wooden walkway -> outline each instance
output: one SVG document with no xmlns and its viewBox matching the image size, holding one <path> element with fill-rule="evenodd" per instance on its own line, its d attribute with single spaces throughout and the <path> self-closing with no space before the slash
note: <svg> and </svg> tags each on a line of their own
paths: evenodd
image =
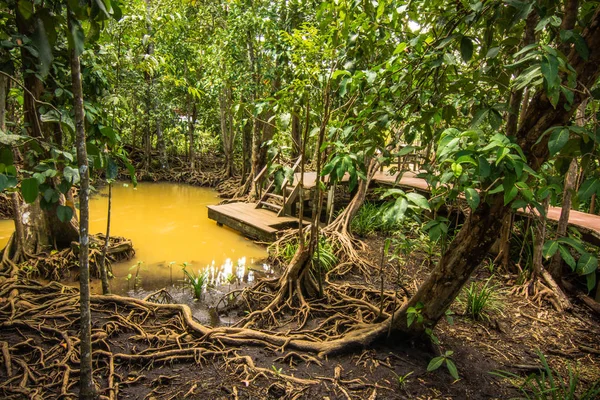
<svg viewBox="0 0 600 400">
<path fill-rule="evenodd" d="M 217 206 L 208 206 L 208 216 L 219 224 L 228 226 L 245 234 L 250 237 L 266 241 L 275 240 L 278 231 L 292 227 L 297 227 L 297 218 L 287 217 L 277 217 L 276 213 L 267 209 L 257 209 L 254 203 L 231 203 Z M 381 186 L 395 186 L 408 189 L 413 189 L 423 192 L 429 192 L 429 187 L 425 179 L 417 178 L 415 172 L 405 172 L 397 183 L 397 174 L 391 174 L 387 171 L 378 171 L 373 178 L 372 183 Z M 569 225 L 576 227 L 582 232 L 585 240 L 600 247 L 600 216 L 572 210 L 570 211 Z M 305 172 L 303 186 L 308 192 L 316 186 L 316 172 Z M 559 220 L 561 211 L 560 207 L 550 207 L 547 216 L 548 220 L 555 222 Z M 519 214 L 527 217 L 531 216 L 530 212 L 519 211 Z M 296 183 L 300 178 L 300 174 L 296 172 L 295 177 Z M 341 180 L 343 184 L 348 181 L 348 175 Z"/>
<path fill-rule="evenodd" d="M 207 206 L 209 219 L 215 220 L 218 225 L 224 225 L 238 231 L 251 238 L 267 242 L 276 240 L 278 231 L 298 226 L 298 218 L 286 216 L 278 217 L 276 213 L 270 210 L 262 208 L 257 208 L 255 203 L 233 203 Z"/>
</svg>

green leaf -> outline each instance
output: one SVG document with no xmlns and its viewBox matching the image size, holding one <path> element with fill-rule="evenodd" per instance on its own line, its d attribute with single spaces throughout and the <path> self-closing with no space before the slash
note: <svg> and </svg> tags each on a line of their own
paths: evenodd
<svg viewBox="0 0 600 400">
<path fill-rule="evenodd" d="M 101 134 L 108 139 L 110 144 L 114 146 L 120 139 L 119 135 L 117 133 L 113 128 L 105 126 L 101 127 L 100 130 Z"/>
<path fill-rule="evenodd" d="M 587 61 L 589 58 L 589 49 L 585 41 L 581 36 L 580 34 L 576 33 L 573 34 L 573 35 L 575 47 L 576 50 L 583 59 Z"/>
<path fill-rule="evenodd" d="M 13 165 L 14 161 L 13 153 L 11 148 L 7 146 L 12 146 L 10 145 L 6 146 L 8 147 L 2 147 L 0 150 L 0 163 L 4 164 L 6 166 Z M 1 134 L 0 134 L 0 139 L 9 135 Z"/>
<path fill-rule="evenodd" d="M 31 1 L 27 0 L 19 0 L 17 6 L 20 13 L 23 17 L 25 20 L 29 20 L 33 14 L 33 4 Z"/>
<path fill-rule="evenodd" d="M 467 202 L 473 211 L 474 210 L 478 207 L 478 206 L 480 202 L 480 197 L 478 191 L 473 188 L 466 188 L 465 191 L 465 197 Z"/>
<path fill-rule="evenodd" d="M 416 147 L 412 146 L 405 146 L 398 152 L 397 156 L 400 157 L 412 153 L 415 149 L 416 151 Z"/>
<path fill-rule="evenodd" d="M 456 380 L 460 379 L 458 373 L 457 368 L 455 364 L 451 359 L 447 358 L 446 359 L 446 365 L 449 372 L 452 377 Z"/>
<path fill-rule="evenodd" d="M 543 251 L 544 258 L 548 259 L 554 255 L 558 249 L 559 245 L 557 241 L 552 240 L 544 242 Z"/>
<path fill-rule="evenodd" d="M 0 192 L 1 192 L 6 188 L 8 187 L 8 183 L 9 183 L 8 177 L 4 174 L 0 174 Z"/>
<path fill-rule="evenodd" d="M 42 77 L 46 77 L 48 73 L 53 59 L 52 50 L 44 24 L 40 18 L 36 18 L 35 25 L 35 29 L 32 36 L 32 41 L 36 47 L 38 51 L 39 73 Z"/>
<path fill-rule="evenodd" d="M 570 237 L 561 237 L 556 240 L 559 243 L 564 244 L 562 243 L 567 244 L 580 253 L 578 254 L 583 254 L 587 253 L 584 246 L 583 245 L 580 240 L 576 240 Z"/>
<path fill-rule="evenodd" d="M 471 128 L 475 128 L 482 124 L 489 112 L 489 109 L 485 108 L 487 109 L 481 109 L 477 111 L 471 122 L 470 126 Z"/>
<path fill-rule="evenodd" d="M 457 163 L 453 163 L 451 166 L 452 171 L 455 177 L 457 178 L 461 176 L 462 175 L 463 169 L 462 165 Z"/>
<path fill-rule="evenodd" d="M 600 189 L 599 183 L 600 183 L 596 177 L 590 177 L 582 184 L 580 188 L 578 193 L 578 197 L 580 202 L 584 202 L 590 199 L 593 194 L 597 192 L 598 189 Z"/>
<path fill-rule="evenodd" d="M 437 370 L 443 363 L 446 357 L 440 356 L 432 359 L 428 365 L 427 370 L 429 372 L 431 372 Z"/>
<path fill-rule="evenodd" d="M 96 4 L 97 4 L 99 9 L 103 12 L 107 19 L 111 17 L 109 11 L 106 7 L 103 0 L 95 0 Z M 108 4 L 110 8 L 110 1 Z"/>
<path fill-rule="evenodd" d="M 409 201 L 410 201 L 421 208 L 421 209 L 430 210 L 429 202 L 427 200 L 423 195 L 413 192 L 412 192 L 405 194 Z"/>
<path fill-rule="evenodd" d="M 111 2 L 113 9 L 113 18 L 117 21 L 118 21 L 122 18 L 123 14 L 121 9 L 119 6 L 118 2 L 114 0 L 111 1 Z"/>
<path fill-rule="evenodd" d="M 470 38 L 466 37 L 468 36 L 463 36 L 460 43 L 460 47 L 461 55 L 463 59 L 465 62 L 469 62 L 471 59 L 473 55 L 473 43 Z"/>
<path fill-rule="evenodd" d="M 396 55 L 402 52 L 406 49 L 407 45 L 405 42 L 401 42 L 401 43 L 397 45 L 393 53 L 393 55 Z"/>
<path fill-rule="evenodd" d="M 28 203 L 33 203 L 37 198 L 39 190 L 39 184 L 37 178 L 29 178 L 21 181 L 21 192 L 25 201 Z"/>
<path fill-rule="evenodd" d="M 410 327 L 414 321 L 416 316 L 414 312 L 408 312 L 407 315 L 407 327 Z"/>
<path fill-rule="evenodd" d="M 576 262 L 574 258 L 567 247 L 561 245 L 560 244 L 558 249 L 561 256 L 564 261 L 570 266 L 573 271 L 575 271 L 576 267 Z"/>
<path fill-rule="evenodd" d="M 479 170 L 479 174 L 482 178 L 486 178 L 490 176 L 491 171 L 491 167 L 489 162 L 488 161 L 485 157 L 480 157 L 478 158 Z"/>
<path fill-rule="evenodd" d="M 77 184 L 80 180 L 80 176 L 78 170 L 68 166 L 64 168 L 63 173 L 64 178 L 69 181 L 69 183 L 73 184 Z"/>
<path fill-rule="evenodd" d="M 586 276 L 586 281 L 587 285 L 588 293 L 592 291 L 596 286 L 596 273 L 591 273 L 587 275 Z"/>
<path fill-rule="evenodd" d="M 503 182 L 504 196 L 504 205 L 508 205 L 517 195 L 518 193 L 518 189 L 514 184 L 514 177 L 512 177 L 506 176 Z"/>
<path fill-rule="evenodd" d="M 344 70 L 336 70 L 332 75 L 332 79 L 334 79 L 335 80 L 338 76 L 343 75 L 349 76 L 352 74 L 348 71 Z"/>
<path fill-rule="evenodd" d="M 60 221 L 64 223 L 71 221 L 71 220 L 73 216 L 73 210 L 71 207 L 62 205 L 58 205 L 57 208 L 57 215 Z"/>
<path fill-rule="evenodd" d="M 558 74 L 558 67 L 559 65 L 557 57 L 547 54 L 542 57 L 541 64 L 541 72 L 544 77 L 549 88 L 553 88 L 557 86 L 560 82 Z"/>
<path fill-rule="evenodd" d="M 493 47 L 489 49 L 486 55 L 486 58 L 492 59 L 496 57 L 499 53 L 500 49 L 500 47 Z"/>
<path fill-rule="evenodd" d="M 377 76 L 377 73 L 373 71 L 369 70 L 368 69 L 365 73 L 367 78 L 367 82 L 368 84 L 372 84 L 375 80 Z"/>
<path fill-rule="evenodd" d="M 118 173 L 118 169 L 117 165 L 114 160 L 110 157 L 107 157 L 107 161 L 106 178 L 108 180 L 115 180 L 117 177 Z"/>
<path fill-rule="evenodd" d="M 558 130 L 554 130 L 551 135 L 548 143 L 548 147 L 550 152 L 550 156 L 552 156 L 559 152 L 569 140 L 569 130 L 565 128 Z"/>
<path fill-rule="evenodd" d="M 70 35 L 68 35 L 68 41 L 70 49 L 74 49 L 76 56 L 80 56 L 83 53 L 85 36 L 83 29 L 80 23 L 77 19 L 71 19 L 71 28 Z"/>
<path fill-rule="evenodd" d="M 597 270 L 598 266 L 598 259 L 590 253 L 585 253 L 580 256 L 577 265 L 577 273 L 582 276 L 589 274 Z"/>
<path fill-rule="evenodd" d="M 67 193 L 71 187 L 71 185 L 69 181 L 63 177 L 63 178 L 59 184 L 58 187 L 59 191 L 64 194 L 68 194 Z"/>
</svg>

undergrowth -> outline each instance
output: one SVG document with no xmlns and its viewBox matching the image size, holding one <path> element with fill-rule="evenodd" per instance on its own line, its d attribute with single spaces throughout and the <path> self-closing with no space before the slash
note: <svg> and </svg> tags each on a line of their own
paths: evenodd
<svg viewBox="0 0 600 400">
<path fill-rule="evenodd" d="M 600 382 L 596 382 L 588 386 L 581 380 L 577 371 L 573 371 L 570 366 L 567 366 L 568 374 L 564 375 L 558 371 L 550 367 L 544 355 L 538 350 L 536 350 L 542 367 L 539 373 L 530 374 L 523 383 L 519 385 L 519 389 L 527 399 L 544 400 L 591 400 L 600 398 Z M 504 378 L 517 379 L 522 379 L 521 376 L 505 371 L 496 371 L 491 374 Z"/>
<path fill-rule="evenodd" d="M 458 301 L 465 306 L 465 314 L 474 320 L 479 321 L 487 320 L 489 321 L 491 313 L 502 311 L 502 304 L 499 298 L 498 287 L 491 283 L 491 277 L 484 282 L 471 282 L 471 284 L 463 290 L 462 296 L 458 298 Z"/>
<path fill-rule="evenodd" d="M 396 220 L 383 218 L 382 210 L 386 207 L 377 205 L 373 203 L 366 202 L 359 210 L 357 214 L 352 220 L 351 227 L 352 232 L 363 237 L 368 236 L 376 232 L 391 233 L 401 229 L 401 222 Z"/>
<path fill-rule="evenodd" d="M 208 271 L 203 272 L 199 270 L 197 275 L 193 271 L 189 271 L 183 267 L 183 272 L 188 280 L 187 284 L 192 288 L 193 296 L 196 299 L 201 299 L 203 291 L 208 281 Z"/>
<path fill-rule="evenodd" d="M 335 254 L 335 249 L 331 243 L 325 236 L 321 236 L 318 242 L 318 249 L 315 249 L 312 259 L 312 267 L 315 268 L 320 265 L 324 272 L 327 272 L 335 266 L 338 260 Z M 281 258 L 288 265 L 297 251 L 298 247 L 298 241 L 292 241 L 285 244 L 275 256 L 277 258 Z"/>
</svg>

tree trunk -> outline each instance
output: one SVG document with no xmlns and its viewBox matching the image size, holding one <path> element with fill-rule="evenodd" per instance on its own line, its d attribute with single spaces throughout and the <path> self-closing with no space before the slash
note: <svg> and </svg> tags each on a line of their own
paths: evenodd
<svg viewBox="0 0 600 400">
<path fill-rule="evenodd" d="M 552 276 L 543 266 L 543 247 L 545 242 L 547 221 L 546 217 L 549 206 L 549 197 L 543 201 L 544 215 L 539 215 L 536 219 L 535 228 L 533 262 L 532 260 L 534 272 L 532 279 L 539 279 L 551 289 L 554 298 L 550 300 L 558 311 L 562 311 L 571 309 L 571 304 L 569 300 L 558 285 L 556 280 Z"/>
<path fill-rule="evenodd" d="M 245 183 L 246 176 L 250 174 L 251 168 L 252 140 L 252 119 L 248 118 L 244 124 L 243 129 L 242 152 L 242 182 Z"/>
<path fill-rule="evenodd" d="M 26 90 L 23 91 L 23 116 L 27 133 L 30 137 L 44 138 L 44 136 L 36 103 L 40 98 L 44 89 L 43 83 L 33 71 L 37 71 L 37 58 L 32 55 L 24 46 L 21 46 L 21 57 L 23 80 L 24 86 Z M 20 11 L 20 7 L 15 7 L 16 20 L 19 33 L 26 36 L 31 37 L 34 31 L 34 25 L 23 16 Z"/>
<path fill-rule="evenodd" d="M 108 250 L 110 238 L 111 217 L 112 201 L 112 182 L 108 182 L 108 199 L 107 222 L 107 226 L 106 230 L 105 241 L 102 252 L 100 262 L 100 270 L 102 286 L 102 290 L 104 295 L 110 294 L 110 286 L 108 277 L 108 273 L 106 265 L 106 257 Z"/>
<path fill-rule="evenodd" d="M 496 238 L 502 219 L 510 210 L 510 206 L 504 206 L 503 193 L 488 196 L 466 220 L 463 226 L 436 267 L 409 302 L 393 315 L 394 331 L 412 335 L 423 335 L 428 328 L 433 328 L 453 301 L 487 253 Z M 556 107 L 553 107 L 544 91 L 540 90 L 533 97 L 528 107 L 521 126 L 516 135 L 517 142 L 523 151 L 528 163 L 534 170 L 538 170 L 549 157 L 547 128 L 567 125 L 575 110 L 586 96 L 583 90 L 575 92 L 572 107 L 566 106 L 566 99 L 562 95 Z M 576 73 L 580 84 L 589 90 L 599 77 L 600 71 L 597 67 L 600 63 L 600 6 L 595 12 L 590 24 L 584 31 L 582 35 L 590 52 L 589 58 L 586 62 L 579 55 L 573 47 L 568 56 L 568 61 Z M 423 320 L 407 326 L 407 311 L 409 307 L 418 307 Z"/>
<path fill-rule="evenodd" d="M 514 213 L 511 212 L 504 217 L 501 230 L 500 239 L 500 247 L 499 256 L 502 268 L 507 272 L 510 259 L 510 242 L 513 224 L 514 217 Z"/>
<path fill-rule="evenodd" d="M 190 167 L 193 171 L 195 168 L 195 143 L 194 139 L 195 133 L 195 123 L 197 116 L 197 109 L 196 102 L 192 100 L 192 105 L 188 123 L 189 147 L 189 157 Z"/>
<path fill-rule="evenodd" d="M 72 218 L 70 222 L 62 222 L 58 219 L 56 210 L 59 205 L 66 205 L 64 196 L 60 194 L 58 202 L 46 210 L 41 210 L 39 198 L 30 204 L 17 204 L 13 208 L 18 212 L 15 216 L 15 233 L 10 240 L 6 250 L 8 254 L 17 255 L 23 260 L 40 253 L 48 251 L 54 248 L 59 249 L 67 247 L 74 241 L 78 240 L 78 227 L 76 218 Z M 21 55 L 24 80 L 24 92 L 23 115 L 25 127 L 29 136 L 39 139 L 44 140 L 45 136 L 36 104 L 44 89 L 43 84 L 31 70 L 36 70 L 36 61 L 27 50 L 22 48 Z M 17 6 L 16 14 L 18 27 L 21 34 L 30 35 L 31 25 L 23 18 Z M 25 168 L 33 170 L 38 161 L 27 158 Z M 19 198 L 13 198 L 13 202 L 20 203 Z M 48 182 L 53 185 L 53 181 Z"/>
<path fill-rule="evenodd" d="M 146 111 L 146 122 L 144 139 L 145 159 L 145 169 L 149 170 L 151 166 L 152 135 L 151 124 L 152 112 L 154 105 L 152 89 L 153 89 L 154 77 L 149 71 L 145 71 L 144 76 L 146 84 L 146 97 L 145 101 Z M 151 4 L 151 0 L 145 0 L 146 6 L 146 27 L 148 39 L 148 44 L 146 47 L 146 56 L 150 57 L 154 52 L 154 45 L 151 38 L 153 32 L 152 28 L 150 11 Z"/>
<path fill-rule="evenodd" d="M 160 161 L 162 169 L 168 169 L 168 162 L 165 143 L 160 116 L 158 116 L 156 120 L 157 147 L 159 154 Z"/>
<path fill-rule="evenodd" d="M 301 147 L 301 130 L 302 132 L 301 126 L 300 117 L 299 113 L 300 111 L 299 107 L 294 107 L 292 111 L 291 131 L 292 147 L 292 158 L 296 158 L 300 155 Z"/>
<path fill-rule="evenodd" d="M 379 168 L 379 163 L 375 158 L 371 158 L 367 165 L 367 180 L 360 179 L 358 185 L 358 189 L 347 207 L 338 215 L 334 221 L 325 228 L 325 231 L 329 232 L 333 231 L 337 231 L 345 235 L 350 235 L 351 233 L 350 229 L 352 221 L 358 212 L 361 206 L 364 204 L 370 183 L 374 175 Z"/>
<path fill-rule="evenodd" d="M 221 94 L 219 97 L 221 131 L 222 142 L 225 159 L 225 176 L 230 178 L 233 174 L 233 158 L 235 138 L 235 132 L 233 128 L 232 101 L 232 93 L 228 83 L 225 83 Z"/>
<path fill-rule="evenodd" d="M 80 369 L 80 389 L 79 398 L 84 400 L 93 399 L 97 396 L 93 380 L 91 330 L 90 290 L 89 283 L 89 212 L 89 172 L 86 146 L 85 121 L 79 57 L 72 48 L 70 58 L 71 66 L 72 88 L 75 114 L 77 159 L 80 175 L 80 187 L 79 198 L 80 202 L 79 249 L 80 279 Z M 69 29 L 72 30 L 72 17 L 68 11 L 68 19 Z"/>
<path fill-rule="evenodd" d="M 556 239 L 566 236 L 572 201 L 572 195 L 576 185 L 578 164 L 576 158 L 573 158 L 570 164 L 564 183 L 561 212 L 557 226 Z M 553 278 L 558 282 L 560 282 L 562 278 L 563 261 L 559 252 L 557 252 L 552 259 L 548 269 Z"/>
<path fill-rule="evenodd" d="M 570 164 L 564 183 L 562 204 L 561 213 L 557 227 L 556 238 L 566 237 L 569 219 L 572 202 L 572 195 L 578 191 L 577 183 L 578 167 L 577 159 L 573 158 Z M 562 281 L 563 259 L 558 251 L 553 257 L 550 265 L 548 269 L 553 278 L 558 282 Z M 585 126 L 585 112 L 587 105 L 587 98 L 578 106 L 575 122 L 577 126 Z"/>
<path fill-rule="evenodd" d="M 257 197 L 257 189 L 255 184 L 254 179 L 261 169 L 262 167 L 261 162 L 261 158 L 260 154 L 262 142 L 262 127 L 263 123 L 259 119 L 255 117 L 253 127 L 252 144 L 251 167 L 251 171 L 250 176 L 248 182 L 246 186 L 249 185 L 250 195 L 251 198 Z"/>
<path fill-rule="evenodd" d="M 8 78 L 4 75 L 0 74 L 0 131 L 6 134 L 6 102 L 9 84 Z"/>
</svg>

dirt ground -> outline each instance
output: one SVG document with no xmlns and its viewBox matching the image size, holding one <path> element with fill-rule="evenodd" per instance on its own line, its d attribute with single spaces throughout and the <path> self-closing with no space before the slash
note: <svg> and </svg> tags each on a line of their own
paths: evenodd
<svg viewBox="0 0 600 400">
<path fill-rule="evenodd" d="M 100 352 L 95 358 L 95 377 L 102 394 L 108 398 L 131 399 L 386 399 L 498 399 L 522 397 L 517 385 L 540 366 L 537 348 L 542 351 L 551 366 L 566 377 L 570 368 L 578 373 L 581 387 L 588 387 L 600 380 L 600 346 L 596 343 L 600 333 L 598 319 L 577 302 L 571 312 L 560 314 L 544 301 L 538 304 L 517 291 L 514 276 L 500 275 L 491 279 L 499 286 L 497 291 L 502 308 L 491 315 L 489 321 L 474 321 L 462 314 L 464 307 L 459 302 L 453 305 L 453 324 L 443 320 L 434 331 L 440 342 L 440 347 L 398 339 L 387 339 L 368 348 L 356 348 L 353 352 L 319 359 L 312 356 L 309 360 L 294 352 L 278 352 L 261 345 L 232 347 L 217 343 L 209 345 L 187 329 L 180 316 L 157 308 L 93 302 L 95 346 Z M 0 396 L 4 398 L 76 398 L 77 384 L 73 377 L 77 375 L 77 292 L 57 285 L 44 286 L 29 282 L 12 283 L 6 279 L 0 283 L 0 343 L 3 359 L 0 369 Z M 401 270 L 401 281 L 408 292 L 413 293 L 429 269 L 421 254 L 414 254 Z M 435 371 L 426 372 L 431 358 L 451 349 L 461 379 L 455 381 L 444 366 Z M 367 238 L 367 251 L 362 255 L 372 260 L 378 259 L 383 237 Z M 396 265 L 390 264 L 384 270 L 384 282 L 394 282 L 397 277 Z M 491 276 L 491 272 L 483 267 L 473 279 L 484 280 Z M 498 377 L 493 371 L 509 371 L 519 376 L 511 379 Z M 4 348 L 9 350 L 12 372 L 8 369 Z M 373 285 L 381 280 L 377 270 L 373 275 Z M 167 336 L 174 333 L 178 334 L 176 344 Z M 61 332 L 68 332 L 69 341 Z M 14 288 L 20 292 L 15 298 Z"/>
</svg>

